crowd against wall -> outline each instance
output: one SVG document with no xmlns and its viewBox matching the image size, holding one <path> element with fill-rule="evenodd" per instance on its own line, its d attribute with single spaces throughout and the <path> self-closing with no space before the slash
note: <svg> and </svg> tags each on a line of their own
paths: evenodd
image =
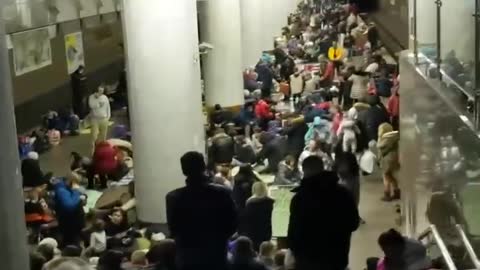
<svg viewBox="0 0 480 270">
<path fill-rule="evenodd" d="M 209 113 L 207 163 L 202 153 L 188 152 L 180 160 L 187 186 L 170 192 L 166 197 L 168 233 L 160 228 L 137 223 L 131 215 L 136 203 L 132 167 L 132 149 L 127 128 L 122 125 L 114 126 L 113 138 L 107 139 L 112 104 L 125 106 L 127 86 L 124 73 L 116 92 L 108 93 L 103 85 L 83 103 L 83 98 L 74 104 L 75 118 L 51 115 L 44 120 L 50 136 L 36 138 L 35 149 L 59 142 L 62 133 L 77 132 L 78 119 L 89 119 L 92 131 L 91 158 L 72 153 L 71 173 L 64 177 L 58 177 L 42 171 L 37 152 L 24 151 L 22 170 L 25 199 L 25 214 L 31 246 L 31 269 L 181 269 L 289 269 L 347 269 L 351 234 L 366 222 L 359 217 L 360 178 L 380 170 L 386 190 L 379 200 L 390 202 L 400 200 L 401 194 L 396 177 L 398 169 L 399 83 L 396 65 L 387 64 L 375 25 L 368 22 L 367 14 L 358 14 L 356 6 L 330 1 L 314 1 L 308 4 L 302 2 L 290 17 L 281 37 L 276 38 L 274 50 L 264 52 L 255 66 L 244 71 L 245 104 L 239 112 L 217 105 Z M 382 234 L 378 242 L 385 254 L 380 258 L 368 258 L 367 269 L 429 269 L 433 266 L 422 244 L 392 229 Z M 294 193 L 291 203 L 286 247 L 280 247 L 272 236 L 272 213 L 275 200 L 268 195 L 271 186 L 287 187 Z M 87 189 L 102 189 L 106 194 L 111 186 L 121 187 L 122 192 L 86 211 Z M 81 66 L 73 76 L 73 88 L 85 88 L 85 77 Z M 262 181 L 265 175 L 273 177 L 274 181 Z M 83 111 L 86 104 L 90 112 Z"/>
</svg>

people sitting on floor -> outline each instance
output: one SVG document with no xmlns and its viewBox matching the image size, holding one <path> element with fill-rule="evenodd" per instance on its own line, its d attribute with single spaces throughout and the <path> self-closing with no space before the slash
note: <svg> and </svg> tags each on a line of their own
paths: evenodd
<svg viewBox="0 0 480 270">
<path fill-rule="evenodd" d="M 284 136 L 276 135 L 269 133 L 264 132 L 260 137 L 260 141 L 263 146 L 261 151 L 257 155 L 257 161 L 262 162 L 268 159 L 268 164 L 265 169 L 262 170 L 262 173 L 276 173 L 278 169 L 278 165 L 283 159 L 287 153 L 287 141 Z"/>
<path fill-rule="evenodd" d="M 222 108 L 220 104 L 216 104 L 214 107 L 214 111 L 210 114 L 210 119 L 211 125 L 213 129 L 219 128 L 223 128 L 227 121 L 224 109 Z"/>
<path fill-rule="evenodd" d="M 305 135 L 305 144 L 312 140 L 319 140 L 325 142 L 330 142 L 331 136 L 331 126 L 329 121 L 321 118 L 322 117 L 316 116 L 313 121 L 313 122 L 308 124 L 309 129 Z"/>
<path fill-rule="evenodd" d="M 107 238 L 107 244 L 108 248 L 118 248 L 124 246 L 131 246 L 131 238 L 128 234 L 130 229 L 126 215 L 121 209 L 116 209 L 104 218 L 105 226 L 105 231 Z"/>
<path fill-rule="evenodd" d="M 244 135 L 239 135 L 235 137 L 235 152 L 234 161 L 234 165 L 251 164 L 255 164 L 256 160 L 256 154 L 251 140 Z"/>
<path fill-rule="evenodd" d="M 274 200 L 268 196 L 268 190 L 266 184 L 261 181 L 256 181 L 252 187 L 252 196 L 247 201 L 244 209 L 240 213 L 240 219 L 238 231 L 238 234 L 249 237 L 252 241 L 254 250 L 259 250 L 260 244 L 265 241 L 269 241 L 272 237 L 272 215 L 274 203 Z"/>
<path fill-rule="evenodd" d="M 265 98 L 261 98 L 257 103 L 255 107 L 255 115 L 257 119 L 258 123 L 258 124 L 262 129 L 263 130 L 267 130 L 268 126 L 268 122 L 274 118 L 274 116 L 270 109 L 269 101 Z"/>
<path fill-rule="evenodd" d="M 121 168 L 121 164 L 117 157 L 118 152 L 116 148 L 106 140 L 97 144 L 93 155 L 91 167 L 87 173 L 88 183 L 87 189 L 95 189 L 95 184 L 94 179 L 95 175 L 98 175 L 100 182 L 100 188 L 103 189 L 107 188 L 107 182 L 109 179 L 114 180 L 120 180 L 117 174 Z"/>
<path fill-rule="evenodd" d="M 301 177 L 299 173 L 296 168 L 296 161 L 295 157 L 291 155 L 287 155 L 284 160 L 281 161 L 278 166 L 278 170 L 275 176 L 274 180 L 274 184 L 277 185 L 291 185 L 300 181 Z"/>
<path fill-rule="evenodd" d="M 208 150 L 209 162 L 211 166 L 217 164 L 231 164 L 234 156 L 234 140 L 230 136 L 226 134 L 224 128 L 219 128 L 215 130 L 215 135 L 211 138 L 211 142 Z"/>
<path fill-rule="evenodd" d="M 232 256 L 229 262 L 229 269 L 234 270 L 267 270 L 268 268 L 264 265 L 256 258 L 256 254 L 253 248 L 253 244 L 251 240 L 247 237 L 240 236 L 236 241 L 235 240 L 234 249 L 232 253 Z"/>
</svg>

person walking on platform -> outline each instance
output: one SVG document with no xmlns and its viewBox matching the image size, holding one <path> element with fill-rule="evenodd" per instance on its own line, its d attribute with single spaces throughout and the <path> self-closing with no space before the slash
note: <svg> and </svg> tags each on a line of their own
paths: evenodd
<svg viewBox="0 0 480 270">
<path fill-rule="evenodd" d="M 186 186 L 169 192 L 166 197 L 166 210 L 168 226 L 171 236 L 175 241 L 177 248 L 177 256 L 178 270 L 200 269 L 219 270 L 227 270 L 227 241 L 235 233 L 237 226 L 237 214 L 235 205 L 230 191 L 220 186 L 210 184 L 210 179 L 205 175 L 206 167 L 203 155 L 197 152 L 189 152 L 181 157 L 181 165 L 183 173 L 186 177 Z"/>
<path fill-rule="evenodd" d="M 359 226 L 360 219 L 356 203 L 350 191 L 339 184 L 339 180 L 335 172 L 323 170 L 322 158 L 316 156 L 310 156 L 303 162 L 304 177 L 299 187 L 294 189 L 295 194 L 291 200 L 288 233 L 288 246 L 295 258 L 296 270 L 309 270 L 313 269 L 332 270 L 344 270 L 348 266 L 351 235 Z"/>
<path fill-rule="evenodd" d="M 94 152 L 95 146 L 97 142 L 105 141 L 107 138 L 108 127 L 111 116 L 111 110 L 109 101 L 108 97 L 104 93 L 104 87 L 100 86 L 94 94 L 90 95 L 88 103 L 90 108 L 91 133 L 91 137 L 92 153 Z"/>
</svg>

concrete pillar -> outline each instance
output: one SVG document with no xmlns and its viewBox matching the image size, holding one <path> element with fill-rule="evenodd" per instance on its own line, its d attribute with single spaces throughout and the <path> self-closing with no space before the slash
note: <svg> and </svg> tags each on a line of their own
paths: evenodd
<svg viewBox="0 0 480 270">
<path fill-rule="evenodd" d="M 275 36 L 277 36 L 281 33 L 281 29 L 279 28 L 279 24 L 280 16 L 282 16 L 281 12 L 277 9 L 279 0 L 261 0 L 262 5 L 261 6 L 263 14 L 262 19 L 263 17 L 263 23 L 260 28 L 262 32 L 261 35 L 263 47 L 263 50 L 273 50 L 274 40 Z"/>
<path fill-rule="evenodd" d="M 11 76 L 8 60 L 8 51 L 6 47 L 6 35 L 5 31 L 4 20 L 0 20 L 0 124 L 0 129 L 2 132 L 2 143 L 0 143 L 0 215 L 2 218 L 2 222 L 0 226 L 0 242 L 2 246 L 2 250 L 0 254 L 1 269 L 29 270 L 29 260 L 26 239 L 26 229 L 24 215 L 23 201 L 22 180 L 20 175 L 19 160 L 16 135 L 16 129 L 12 91 Z M 3 4 L 0 4 L 0 9 L 3 9 Z"/>
<path fill-rule="evenodd" d="M 203 42 L 207 42 L 213 45 L 214 49 L 202 57 L 203 62 L 205 85 L 205 90 L 206 106 L 213 107 L 216 103 L 229 108 L 239 108 L 244 102 L 242 67 L 242 46 L 241 33 L 240 0 L 209 0 L 201 3 L 200 18 L 200 26 Z"/>
<path fill-rule="evenodd" d="M 259 60 L 262 52 L 264 49 L 262 36 L 263 18 L 262 0 L 240 0 L 241 18 L 241 25 L 242 49 L 243 67 L 245 68 L 255 66 Z"/>
<path fill-rule="evenodd" d="M 127 70 L 129 86 L 129 103 L 134 151 L 137 209 L 139 219 L 144 222 L 159 223 L 166 224 L 165 195 L 172 190 L 184 185 L 184 177 L 181 171 L 179 159 L 187 151 L 197 151 L 204 152 L 205 148 L 204 130 L 201 100 L 201 88 L 198 46 L 198 38 L 196 0 L 161 1 L 157 0 L 123 0 L 124 12 L 124 31 L 127 61 Z"/>
</svg>

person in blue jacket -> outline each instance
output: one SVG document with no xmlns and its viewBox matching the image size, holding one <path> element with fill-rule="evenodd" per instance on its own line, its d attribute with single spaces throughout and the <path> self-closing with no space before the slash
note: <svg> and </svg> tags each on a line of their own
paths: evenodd
<svg viewBox="0 0 480 270">
<path fill-rule="evenodd" d="M 80 192 L 79 182 L 80 178 L 76 173 L 70 173 L 67 177 L 55 180 L 58 181 L 53 184 L 55 195 L 55 205 L 59 229 L 62 236 L 62 246 L 73 245 L 79 245 L 80 243 L 82 229 L 84 228 L 85 216 L 83 208 L 86 201 L 86 196 Z"/>
</svg>

